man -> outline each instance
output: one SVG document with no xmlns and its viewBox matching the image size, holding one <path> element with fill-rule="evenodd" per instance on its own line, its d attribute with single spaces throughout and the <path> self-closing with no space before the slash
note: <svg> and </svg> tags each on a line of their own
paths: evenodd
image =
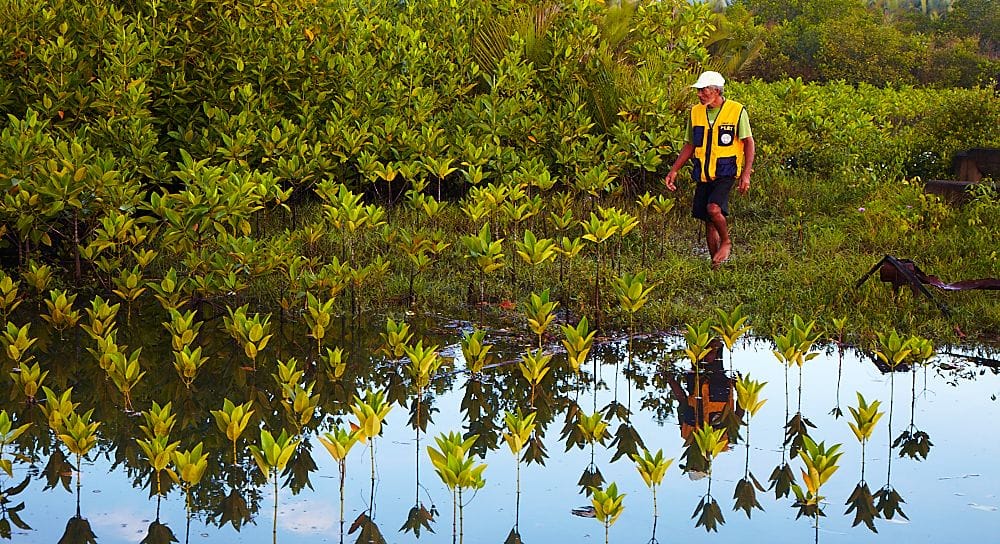
<svg viewBox="0 0 1000 544">
<path fill-rule="evenodd" d="M 732 245 L 727 226 L 728 200 L 733 184 L 738 181 L 737 190 L 742 194 L 748 193 L 755 152 L 755 145 L 746 111 L 743 105 L 723 97 L 724 77 L 717 72 L 705 70 L 691 87 L 697 89 L 699 104 L 693 107 L 688 122 L 687 140 L 678 157 L 665 178 L 666 187 L 671 191 L 676 190 L 675 181 L 679 170 L 691 158 L 693 165 L 693 179 L 697 183 L 693 203 L 692 216 L 705 222 L 707 243 L 713 268 L 717 268 L 730 257 Z"/>
</svg>

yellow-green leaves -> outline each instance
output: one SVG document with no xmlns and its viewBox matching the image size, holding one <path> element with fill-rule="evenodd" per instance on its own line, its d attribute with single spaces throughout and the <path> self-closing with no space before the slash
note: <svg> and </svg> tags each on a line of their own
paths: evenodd
<svg viewBox="0 0 1000 544">
<path fill-rule="evenodd" d="M 504 254 L 502 250 L 503 237 L 493 241 L 489 223 L 484 223 L 477 235 L 462 236 L 462 241 L 467 251 L 465 257 L 473 260 L 480 272 L 487 274 L 498 270 L 504 266 Z"/>
<path fill-rule="evenodd" d="M 858 407 L 848 407 L 855 421 L 848 422 L 858 441 L 863 443 L 869 440 L 877 423 L 884 413 L 879 411 L 880 401 L 876 400 L 869 404 L 865 399 L 860 392 L 857 392 L 858 403 Z"/>
<path fill-rule="evenodd" d="M 602 417 L 599 411 L 589 415 L 580 413 L 577 425 L 584 439 L 588 443 L 599 443 L 603 444 L 604 441 L 609 435 L 607 431 L 609 424 Z"/>
<path fill-rule="evenodd" d="M 877 357 L 893 369 L 907 359 L 913 351 L 910 341 L 902 337 L 893 329 L 890 334 L 877 333 L 878 339 L 878 345 L 876 349 L 876 353 Z"/>
<path fill-rule="evenodd" d="M 383 342 L 382 351 L 392 358 L 399 358 L 403 356 L 405 352 L 405 347 L 413 336 L 410 330 L 409 324 L 404 321 L 395 322 L 391 317 L 387 318 L 386 332 L 381 334 Z"/>
<path fill-rule="evenodd" d="M 227 307 L 228 315 L 223 318 L 225 326 L 230 335 L 241 344 L 246 355 L 255 366 L 256 358 L 260 351 L 264 350 L 272 336 L 269 332 L 270 328 L 270 315 L 262 316 L 258 313 L 249 318 L 246 304 L 234 310 Z"/>
<path fill-rule="evenodd" d="M 530 329 L 538 336 L 540 349 L 542 345 L 542 337 L 545 331 L 555 316 L 553 312 L 558 305 L 557 301 L 550 301 L 549 290 L 547 289 L 540 294 L 531 293 L 528 300 L 523 306 L 523 310 L 528 322 Z"/>
<path fill-rule="evenodd" d="M 407 369 L 417 388 L 421 391 L 428 386 L 431 378 L 441 365 L 443 361 L 437 351 L 438 346 L 435 345 L 424 348 L 421 340 L 414 346 L 404 346 L 404 352 L 411 362 Z"/>
<path fill-rule="evenodd" d="M 306 308 L 306 312 L 303 317 L 309 330 L 308 335 L 316 340 L 317 346 L 321 345 L 325 337 L 334 315 L 334 309 L 335 299 L 331 298 L 321 301 L 311 293 L 307 292 Z"/>
<path fill-rule="evenodd" d="M 355 396 L 351 409 L 358 421 L 358 426 L 362 433 L 360 440 L 364 442 L 369 439 L 373 439 L 381 434 L 381 427 L 384 419 L 392 408 L 392 405 L 386 402 L 384 394 L 382 391 L 374 392 L 371 390 L 366 390 L 364 400 Z"/>
<path fill-rule="evenodd" d="M 801 470 L 802 480 L 805 487 L 804 491 L 797 485 L 792 486 L 796 496 L 796 505 L 799 509 L 799 515 L 806 515 L 814 517 L 821 515 L 820 504 L 824 497 L 820 493 L 821 488 L 838 469 L 837 463 L 842 454 L 839 450 L 841 444 L 834 444 L 828 448 L 823 442 L 817 443 L 806 435 L 803 440 L 803 446 L 798 455 L 805 466 Z"/>
<path fill-rule="evenodd" d="M 463 489 L 480 489 L 486 484 L 482 476 L 487 464 L 477 464 L 474 458 L 468 456 L 468 452 L 479 436 L 475 434 L 464 441 L 459 433 L 452 432 L 447 434 L 443 433 L 435 438 L 438 449 L 431 446 L 426 447 L 428 454 L 436 471 L 443 483 L 453 491 Z"/>
<path fill-rule="evenodd" d="M 490 351 L 493 346 L 484 343 L 486 331 L 479 329 L 474 329 L 470 332 L 464 332 L 461 341 L 461 350 L 466 363 L 467 368 L 474 373 L 480 373 L 491 358 Z"/>
<path fill-rule="evenodd" d="M 352 447 L 358 442 L 361 437 L 360 430 L 354 429 L 348 431 L 341 427 L 336 427 L 331 431 L 317 437 L 335 461 L 339 463 L 343 463 Z"/>
<path fill-rule="evenodd" d="M 15 427 L 13 421 L 6 410 L 0 410 L 0 467 L 9 477 L 13 475 L 12 470 L 13 468 L 11 460 L 3 458 L 4 449 L 7 445 L 11 444 L 30 427 L 30 423 Z"/>
<path fill-rule="evenodd" d="M 210 412 L 214 417 L 218 427 L 233 444 L 233 463 L 237 465 L 237 452 L 236 443 L 247 427 L 254 412 L 251 408 L 251 403 L 249 402 L 240 405 L 236 405 L 226 397 L 222 410 L 214 410 Z"/>
<path fill-rule="evenodd" d="M 767 383 L 754 380 L 748 374 L 739 378 L 735 384 L 737 395 L 738 403 L 752 418 L 766 402 L 766 399 L 759 399 L 760 392 Z"/>
<path fill-rule="evenodd" d="M 48 314 L 42 314 L 41 317 L 46 321 L 56 330 L 61 332 L 75 326 L 81 317 L 79 310 L 74 309 L 73 305 L 77 295 L 67 295 L 64 290 L 54 289 L 49 292 L 49 299 L 44 301 L 48 310 Z"/>
<path fill-rule="evenodd" d="M 519 367 L 524 378 L 531 384 L 531 398 L 533 404 L 534 400 L 536 387 L 539 385 L 550 370 L 551 354 L 545 353 L 540 349 L 526 352 L 522 355 Z"/>
<path fill-rule="evenodd" d="M 618 492 L 616 483 L 612 482 L 606 489 L 596 488 L 592 488 L 593 494 L 591 499 L 595 514 L 596 519 L 606 526 L 606 528 L 614 524 L 624 511 L 624 507 L 623 502 L 625 495 Z"/>
<path fill-rule="evenodd" d="M 709 463 L 723 451 L 727 448 L 728 442 L 725 429 L 715 429 L 708 425 L 695 429 L 693 433 L 694 440 L 697 447 L 703 456 Z"/>
<path fill-rule="evenodd" d="M 515 241 L 517 255 L 526 263 L 533 266 L 539 265 L 555 257 L 555 242 L 551 239 L 547 238 L 537 239 L 531 231 L 526 229 L 523 236 L 523 242 L 519 242 Z"/>
<path fill-rule="evenodd" d="M 775 356 L 779 361 L 788 366 L 794 364 L 800 367 L 807 361 L 817 357 L 818 353 L 811 351 L 813 344 L 819 337 L 819 333 L 813 331 L 815 324 L 814 320 L 806 323 L 797 314 L 793 316 L 793 323 L 790 329 L 783 335 L 777 335 L 773 337 L 776 348 L 772 350 Z"/>
<path fill-rule="evenodd" d="M 596 331 L 589 331 L 589 323 L 585 315 L 575 327 L 568 325 L 561 326 L 561 329 L 565 338 L 561 342 L 566 349 L 569 362 L 574 371 L 578 373 L 582 365 L 585 361 L 592 347 L 594 338 Z"/>
<path fill-rule="evenodd" d="M 641 454 L 637 453 L 632 454 L 631 456 L 636 465 L 636 468 L 646 485 L 652 489 L 661 484 L 667 470 L 673 463 L 674 459 L 664 459 L 662 448 L 656 451 L 655 455 L 650 453 L 649 450 L 641 449 Z"/>
<path fill-rule="evenodd" d="M 749 318 L 743 314 L 743 305 L 739 303 L 729 314 L 720 308 L 715 308 L 714 313 L 716 314 L 717 324 L 712 326 L 712 330 L 716 332 L 726 345 L 727 349 L 732 350 L 734 344 L 741 336 L 750 330 L 750 327 L 746 324 Z"/>
<path fill-rule="evenodd" d="M 685 354 L 691 362 L 693 366 L 698 366 L 698 364 L 708 356 L 711 351 L 709 344 L 711 340 L 710 329 L 711 325 L 711 321 L 707 319 L 696 325 L 686 324 L 686 331 L 684 335 L 686 345 Z"/>
<path fill-rule="evenodd" d="M 200 441 L 195 447 L 189 450 L 178 451 L 174 451 L 173 456 L 173 461 L 177 477 L 182 485 L 187 489 L 198 484 L 201 480 L 207 468 L 207 464 L 208 452 L 203 453 L 203 446 Z"/>
<path fill-rule="evenodd" d="M 615 279 L 613 286 L 622 308 L 624 310 L 630 314 L 633 314 L 643 307 L 648 300 L 649 296 L 655 285 L 645 286 L 646 277 L 644 272 L 640 272 L 634 275 L 626 272 L 620 277 Z"/>
<path fill-rule="evenodd" d="M 67 447 L 71 453 L 81 457 L 87 454 L 96 444 L 97 437 L 96 432 L 101 422 L 92 422 L 91 417 L 93 413 L 93 408 L 81 415 L 74 411 L 64 417 L 62 428 L 58 432 L 57 436 Z"/>
<path fill-rule="evenodd" d="M 291 438 L 284 429 L 276 439 L 267 429 L 261 429 L 259 445 L 251 445 L 249 449 L 258 467 L 264 475 L 265 479 L 269 479 L 272 470 L 278 472 L 283 472 L 300 441 Z"/>
<path fill-rule="evenodd" d="M 36 362 L 28 366 L 25 362 L 20 362 L 15 369 L 9 373 L 14 382 L 15 386 L 25 395 L 29 402 L 34 401 L 43 381 L 48 374 L 48 371 L 42 371 L 38 363 Z"/>
<path fill-rule="evenodd" d="M 506 412 L 504 420 L 506 425 L 506 431 L 503 436 L 513 455 L 517 457 L 530 439 L 531 435 L 534 431 L 536 424 L 535 425 L 536 412 L 531 412 L 526 415 L 522 413 L 519 408 L 518 413 Z"/>
<path fill-rule="evenodd" d="M 37 340 L 37 339 L 30 336 L 30 322 L 21 327 L 17 327 L 13 322 L 7 322 L 6 327 L 0 339 L 3 343 L 6 356 L 16 365 L 22 362 L 30 362 L 35 358 L 28 353 Z"/>
</svg>

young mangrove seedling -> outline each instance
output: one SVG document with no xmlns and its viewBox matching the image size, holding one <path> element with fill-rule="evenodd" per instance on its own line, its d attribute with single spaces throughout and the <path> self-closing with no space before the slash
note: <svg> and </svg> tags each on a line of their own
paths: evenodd
<svg viewBox="0 0 1000 544">
<path fill-rule="evenodd" d="M 44 301 L 49 313 L 40 315 L 50 326 L 61 334 L 68 329 L 74 327 L 79 321 L 81 317 L 81 312 L 73 307 L 77 294 L 67 295 L 64 290 L 54 289 L 49 292 L 49 299 Z"/>
<path fill-rule="evenodd" d="M 4 459 L 4 450 L 6 446 L 11 444 L 31 426 L 31 422 L 15 427 L 12 419 L 6 410 L 0 410 L 0 470 L 3 470 L 9 477 L 13 477 L 13 465 L 11 459 Z"/>
<path fill-rule="evenodd" d="M 247 313 L 247 305 L 243 305 L 235 310 L 227 307 L 228 316 L 224 316 L 224 322 L 226 330 L 242 347 L 246 356 L 250 359 L 253 369 L 256 370 L 256 362 L 258 354 L 264 350 L 273 335 L 269 334 L 270 326 L 270 314 L 263 316 L 257 312 L 250 318 Z"/>
<path fill-rule="evenodd" d="M 558 302 L 549 300 L 549 289 L 546 289 L 540 294 L 531 293 L 527 302 L 521 307 L 527 319 L 529 327 L 533 333 L 537 335 L 539 351 L 543 346 L 543 336 L 546 330 L 553 320 L 555 316 L 554 311 L 558 306 Z"/>
<path fill-rule="evenodd" d="M 519 368 L 525 379 L 529 382 L 531 389 L 530 404 L 534 408 L 536 389 L 551 369 L 550 364 L 552 355 L 544 352 L 540 349 L 529 351 L 522 354 L 519 364 Z"/>
<path fill-rule="evenodd" d="M 225 434 L 228 440 L 232 443 L 233 463 L 234 466 L 238 465 L 237 442 L 247 427 L 254 412 L 251 408 L 253 402 L 248 402 L 240 405 L 236 405 L 225 397 L 222 410 L 212 410 L 211 412 L 219 429 Z"/>
<path fill-rule="evenodd" d="M 696 447 L 706 462 L 706 471 L 708 475 L 708 485 L 706 493 L 702 498 L 692 515 L 692 519 L 697 518 L 696 527 L 704 526 L 706 531 L 717 531 L 717 526 L 726 523 L 718 503 L 711 494 L 712 476 L 712 464 L 714 460 L 728 445 L 725 429 L 716 429 L 707 425 L 695 429 L 692 435 Z"/>
<path fill-rule="evenodd" d="M 293 440 L 284 429 L 276 439 L 271 433 L 265 429 L 261 429 L 259 445 L 251 444 L 249 449 L 258 467 L 267 481 L 273 475 L 275 497 L 273 527 L 273 542 L 277 544 L 277 537 L 278 485 L 278 475 L 284 470 L 299 444 L 299 440 Z"/>
<path fill-rule="evenodd" d="M 131 393 L 145 375 L 146 371 L 141 371 L 139 361 L 142 348 L 138 348 L 127 356 L 123 353 L 114 353 L 109 355 L 111 363 L 106 372 L 123 396 L 124 402 L 124 409 L 128 412 L 132 412 L 132 397 Z"/>
<path fill-rule="evenodd" d="M 844 514 L 856 513 L 852 526 L 856 526 L 862 522 L 873 532 L 877 532 L 873 521 L 879 515 L 875 508 L 874 498 L 865 479 L 865 453 L 866 445 L 873 433 L 876 424 L 883 415 L 879 410 L 880 401 L 876 400 L 869 404 L 864 398 L 861 393 L 857 391 L 858 407 L 848 407 L 854 421 L 847 422 L 862 447 L 861 462 L 861 474 L 859 482 L 845 504 L 849 506 Z"/>
<path fill-rule="evenodd" d="M 484 368 L 492 359 L 490 352 L 493 346 L 483 342 L 487 331 L 475 328 L 470 332 L 463 332 L 461 343 L 461 349 L 468 370 L 474 374 L 478 374 L 482 372 Z"/>
<path fill-rule="evenodd" d="M 752 417 L 757 413 L 766 402 L 766 399 L 760 399 L 760 393 L 763 387 L 767 383 L 754 380 L 747 374 L 736 381 L 735 387 L 737 392 L 737 402 L 743 409 L 746 416 L 745 423 L 747 427 L 745 466 L 744 475 L 735 488 L 734 497 L 735 501 L 734 510 L 742 509 L 749 519 L 753 509 L 763 509 L 756 497 L 756 491 L 766 490 L 749 470 L 750 440 L 750 425 Z"/>
<path fill-rule="evenodd" d="M 505 412 L 506 432 L 502 435 L 516 460 L 516 491 L 515 512 L 514 533 L 518 532 L 519 523 L 520 481 L 521 452 L 529 441 L 536 427 L 535 420 L 537 412 L 532 411 L 525 416 L 519 408 L 517 413 Z"/>
<path fill-rule="evenodd" d="M 609 527 L 615 523 L 624 511 L 624 506 L 623 502 L 625 494 L 619 493 L 615 482 L 611 482 L 606 488 L 593 488 L 591 501 L 594 508 L 595 518 L 605 527 L 605 544 L 609 544 Z"/>
<path fill-rule="evenodd" d="M 468 455 L 469 450 L 478 438 L 478 434 L 463 440 L 460 433 L 452 432 L 447 434 L 443 433 L 435 438 L 439 450 L 429 445 L 427 451 L 436 472 L 442 481 L 452 491 L 453 507 L 453 544 L 458 537 L 458 542 L 464 542 L 464 504 L 462 500 L 462 492 L 466 489 L 480 490 L 485 484 L 482 474 L 487 465 L 483 463 L 476 463 L 474 458 Z"/>
<path fill-rule="evenodd" d="M 413 335 L 410 331 L 410 325 L 404 321 L 397 322 L 388 316 L 386 326 L 386 332 L 379 334 L 383 342 L 381 350 L 386 356 L 395 359 L 401 358 L 405 353 L 405 347 L 410 341 Z"/>
<path fill-rule="evenodd" d="M 643 448 L 640 454 L 636 453 L 631 456 L 636 466 L 638 472 L 647 486 L 652 491 L 653 511 L 653 528 L 651 540 L 653 542 L 657 541 L 655 535 L 658 516 L 657 493 L 656 495 L 657 487 L 661 484 L 666 472 L 673 462 L 674 458 L 668 459 L 664 458 L 662 449 L 658 449 L 655 454 L 651 454 L 648 449 Z"/>
<path fill-rule="evenodd" d="M 44 380 L 50 371 L 42 371 L 37 361 L 30 365 L 24 362 L 20 362 L 9 374 L 13 381 L 16 389 L 24 395 L 28 404 L 35 404 L 37 394 L 41 387 Z"/>
<path fill-rule="evenodd" d="M 191 488 L 197 485 L 201 480 L 208 466 L 208 453 L 203 451 L 203 445 L 200 441 L 192 449 L 180 451 L 173 451 L 173 460 L 174 470 L 170 472 L 172 479 L 183 488 L 185 496 L 187 526 L 186 533 L 189 537 L 192 510 L 191 497 Z"/>
<path fill-rule="evenodd" d="M 319 440 L 338 464 L 339 479 L 340 517 L 340 542 L 343 543 L 344 531 L 344 486 L 346 474 L 346 458 L 349 452 L 362 436 L 360 430 L 354 429 L 348 430 L 342 427 L 338 426 L 333 428 L 332 432 L 328 432 L 318 437 Z"/>
<path fill-rule="evenodd" d="M 7 322 L 4 330 L 0 339 L 3 342 L 5 354 L 16 367 L 21 363 L 29 363 L 33 361 L 34 357 L 30 352 L 37 341 L 38 340 L 30 335 L 30 323 L 27 323 L 21 327 L 17 327 L 13 322 Z"/>
<path fill-rule="evenodd" d="M 320 351 L 328 329 L 334 316 L 336 299 L 332 297 L 325 300 L 321 301 L 311 293 L 307 292 L 306 297 L 306 312 L 303 316 L 309 330 L 308 335 L 316 340 L 317 353 Z"/>
<path fill-rule="evenodd" d="M 561 342 L 567 351 L 567 357 L 571 367 L 575 373 L 579 376 L 580 369 L 585 361 L 592 347 L 596 331 L 589 331 L 589 323 L 585 315 L 583 316 L 575 327 L 570 325 L 563 325 L 561 329 L 565 338 Z"/>
</svg>

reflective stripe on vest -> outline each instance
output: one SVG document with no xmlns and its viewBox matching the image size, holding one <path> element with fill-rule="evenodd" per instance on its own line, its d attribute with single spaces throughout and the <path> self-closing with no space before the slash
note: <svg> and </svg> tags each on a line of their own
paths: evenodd
<svg viewBox="0 0 1000 544">
<path fill-rule="evenodd" d="M 725 100 L 713 124 L 708 121 L 707 106 L 699 104 L 691 109 L 691 120 L 694 150 L 693 161 L 693 176 L 695 181 L 708 181 L 726 177 L 737 178 L 742 170 L 744 157 L 743 143 L 738 137 L 739 121 L 744 105 L 731 100 Z"/>
</svg>

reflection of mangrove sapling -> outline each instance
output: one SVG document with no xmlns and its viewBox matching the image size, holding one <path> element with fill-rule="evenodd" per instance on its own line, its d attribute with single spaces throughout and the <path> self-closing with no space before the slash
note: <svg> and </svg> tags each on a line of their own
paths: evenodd
<svg viewBox="0 0 1000 544">
<path fill-rule="evenodd" d="M 694 442 L 702 456 L 706 461 L 706 471 L 708 475 L 708 484 L 706 493 L 702 498 L 692 516 L 692 520 L 697 516 L 696 527 L 704 526 L 706 531 L 717 531 L 717 525 L 726 523 L 717 501 L 711 496 L 712 472 L 712 464 L 714 460 L 728 445 L 725 429 L 715 429 L 707 424 L 694 430 L 693 434 Z"/>
<path fill-rule="evenodd" d="M 744 476 L 737 484 L 734 495 L 735 502 L 734 509 L 743 509 L 749 519 L 753 508 L 764 510 L 756 497 L 756 490 L 764 491 L 764 488 L 749 470 L 750 440 L 750 427 L 751 419 L 766 402 L 766 399 L 760 399 L 760 393 L 763 387 L 767 383 L 754 380 L 747 374 L 736 381 L 735 386 L 737 393 L 737 401 L 744 410 L 746 417 L 745 423 L 747 428 L 746 445 L 746 455 Z"/>
<path fill-rule="evenodd" d="M 538 336 L 538 349 L 540 350 L 543 346 L 543 336 L 547 328 L 554 319 L 554 311 L 558 305 L 558 302 L 549 300 L 549 289 L 545 289 L 540 295 L 534 293 L 530 293 L 529 300 L 525 302 L 522 308 L 526 317 L 531 331 Z"/>
<path fill-rule="evenodd" d="M 425 349 L 421 340 L 414 346 L 407 345 L 403 348 L 410 361 L 407 370 L 417 390 L 414 414 L 415 418 L 413 422 L 416 435 L 416 490 L 417 496 L 409 518 L 415 521 L 412 527 L 418 537 L 421 525 L 429 529 L 429 521 L 433 517 L 423 507 L 419 500 L 420 470 L 420 437 L 421 431 L 426 429 L 427 421 L 422 419 L 422 403 L 425 389 L 429 386 L 431 380 L 443 362 L 437 350 L 437 345 L 430 346 Z M 404 528 L 408 526 L 404 523 Z"/>
<path fill-rule="evenodd" d="M 189 542 L 189 537 L 192 509 L 190 489 L 200 482 L 208 465 L 208 452 L 203 453 L 203 446 L 200 441 L 191 450 L 173 451 L 173 462 L 175 469 L 169 472 L 173 480 L 181 486 L 185 494 L 186 516 L 186 538 L 185 542 Z M 277 508 L 277 489 L 276 487 L 275 508 Z"/>
<path fill-rule="evenodd" d="M 603 445 L 609 434 L 607 430 L 609 425 L 602 417 L 601 412 L 596 411 L 589 416 L 580 411 L 578 415 L 577 427 L 581 434 L 584 442 L 591 445 L 591 457 L 590 462 L 578 482 L 583 492 L 589 495 L 594 488 L 600 488 L 604 482 L 603 476 L 595 463 L 595 446 L 598 442 Z"/>
<path fill-rule="evenodd" d="M 238 440 L 247 427 L 254 412 L 251 408 L 253 402 L 248 402 L 240 405 L 236 405 L 225 397 L 222 410 L 212 410 L 211 413 L 214 417 L 218 427 L 232 443 L 233 461 L 234 466 L 238 464 L 237 445 Z"/>
<path fill-rule="evenodd" d="M 825 515 L 822 510 L 821 503 L 824 498 L 820 493 L 822 487 L 839 467 L 837 463 L 843 452 L 839 451 L 841 444 L 835 444 L 827 448 L 824 442 L 816 443 L 809 436 L 804 436 L 802 446 L 798 453 L 805 467 L 800 469 L 805 491 L 798 485 L 791 486 L 797 499 L 794 505 L 798 510 L 796 518 L 806 515 L 814 518 L 816 539 L 818 543 L 819 517 Z"/>
<path fill-rule="evenodd" d="M 733 348 L 737 340 L 752 328 L 746 324 L 749 318 L 743 312 L 743 305 L 739 304 L 729 313 L 720 308 L 713 309 L 717 319 L 716 324 L 712 326 L 712 330 L 716 332 L 719 338 L 725 343 L 726 347 L 730 354 L 730 369 L 732 369 L 732 357 Z"/>
<path fill-rule="evenodd" d="M 224 316 L 224 322 L 227 332 L 239 343 L 247 357 L 251 360 L 252 368 L 256 371 L 256 362 L 257 356 L 266 346 L 272 336 L 269 332 L 270 328 L 270 315 L 261 316 L 258 312 L 251 317 L 247 315 L 247 305 L 243 305 L 235 310 L 227 307 L 228 316 Z"/>
<path fill-rule="evenodd" d="M 475 328 L 470 332 L 464 332 L 461 341 L 461 349 L 467 368 L 472 374 L 480 374 L 493 356 L 489 353 L 493 346 L 483 342 L 487 331 Z"/>
<path fill-rule="evenodd" d="M 49 299 L 44 301 L 48 310 L 47 314 L 43 313 L 41 316 L 50 326 L 61 334 L 66 330 L 75 326 L 81 317 L 80 311 L 73 308 L 77 294 L 68 295 L 62 290 L 54 289 L 49 292 Z"/>
<path fill-rule="evenodd" d="M 340 542 L 343 543 L 344 531 L 344 485 L 346 473 L 346 458 L 350 450 L 358 441 L 361 436 L 360 429 L 350 431 L 338 426 L 323 435 L 319 436 L 319 440 L 338 464 L 339 474 L 339 490 L 340 506 L 339 510 L 340 534 Z"/>
<path fill-rule="evenodd" d="M 43 382 L 49 371 L 42 371 L 37 361 L 30 365 L 30 366 L 21 361 L 9 374 L 15 384 L 15 388 L 25 396 L 27 403 L 31 404 L 35 404 L 37 394 Z"/>
<path fill-rule="evenodd" d="M 0 470 L 2 470 L 9 476 L 13 476 L 13 465 L 11 459 L 4 459 L 4 450 L 6 446 L 12 443 L 31 426 L 31 422 L 14 428 L 13 421 L 6 410 L 0 410 Z"/>
<path fill-rule="evenodd" d="M 453 432 L 447 434 L 443 433 L 434 439 L 440 449 L 430 446 L 426 448 L 437 473 L 443 482 L 452 491 L 453 507 L 453 544 L 457 537 L 461 543 L 464 539 L 464 523 L 462 493 L 464 489 L 480 490 L 485 484 L 482 474 L 487 465 L 476 463 L 473 457 L 468 456 L 468 452 L 479 436 L 474 435 L 463 441 L 461 434 Z"/>
<path fill-rule="evenodd" d="M 927 361 L 934 356 L 934 348 L 931 340 L 912 335 L 910 342 L 912 349 L 911 357 L 914 361 L 911 365 L 911 413 L 910 422 L 906 429 L 893 441 L 892 447 L 899 447 L 899 457 L 907 456 L 912 459 L 919 460 L 926 459 L 932 444 L 927 433 L 918 429 L 915 425 L 916 379 L 916 371 L 919 365 L 926 369 Z"/>
<path fill-rule="evenodd" d="M 877 357 L 889 366 L 890 384 L 890 400 L 887 424 L 888 428 L 889 440 L 892 441 L 892 425 L 894 401 L 894 376 L 897 367 L 905 362 L 914 352 L 914 345 L 911 339 L 901 337 L 894 329 L 889 334 L 877 333 L 878 343 L 876 350 Z M 892 449 L 894 445 L 890 442 L 887 469 L 887 480 L 885 485 L 874 494 L 877 510 L 884 519 L 891 519 L 898 514 L 904 519 L 908 519 L 902 510 L 900 504 L 905 502 L 891 484 Z M 922 343 L 918 340 L 917 347 L 922 347 Z"/>
<path fill-rule="evenodd" d="M 413 335 L 410 331 L 410 325 L 404 321 L 396 322 L 390 317 L 387 317 L 386 332 L 380 334 L 383 344 L 380 349 L 384 353 L 391 358 L 397 359 L 402 357 L 405 353 L 405 347 L 409 342 Z"/>
<path fill-rule="evenodd" d="M 525 379 L 529 382 L 531 389 L 530 404 L 534 408 L 536 388 L 541 382 L 550 370 L 550 362 L 553 355 L 543 352 L 541 348 L 523 353 L 519 364 L 519 368 Z"/>
<path fill-rule="evenodd" d="M 519 408 L 517 414 L 507 411 L 504 418 L 507 429 L 503 436 L 515 458 L 516 464 L 516 487 L 515 518 L 514 527 L 511 533 L 518 533 L 519 520 L 520 484 L 520 476 L 521 452 L 530 439 L 531 435 L 536 427 L 535 420 L 537 412 L 531 412 L 525 416 Z"/>
<path fill-rule="evenodd" d="M 647 449 L 642 449 L 642 456 L 638 453 L 632 454 L 632 458 L 636 465 L 636 468 L 644 482 L 650 489 L 652 493 L 653 509 L 653 523 L 652 536 L 650 542 L 651 544 L 656 542 L 655 532 L 658 516 L 657 497 L 656 493 L 657 487 L 661 484 L 667 470 L 675 459 L 664 459 L 662 449 L 658 449 L 655 455 L 651 454 Z"/>
<path fill-rule="evenodd" d="M 257 465 L 267 481 L 273 475 L 275 497 L 273 525 L 273 542 L 276 544 L 277 538 L 278 486 L 278 474 L 284 470 L 299 443 L 299 440 L 293 440 L 284 429 L 276 439 L 267 429 L 261 429 L 259 446 L 254 444 L 250 445 L 249 449 Z"/>
<path fill-rule="evenodd" d="M 829 413 L 838 419 L 843 415 L 840 405 L 840 388 L 843 362 L 844 342 L 844 333 L 847 320 L 846 316 L 841 318 L 833 318 L 833 324 L 837 332 L 837 336 L 835 340 L 838 348 L 838 367 L 836 393 L 836 405 Z"/>
<path fill-rule="evenodd" d="M 7 539 L 11 538 L 11 523 L 23 530 L 32 530 L 20 517 L 19 512 L 24 509 L 24 503 L 8 506 L 15 496 L 26 488 L 31 478 L 30 476 L 26 476 L 22 483 L 6 490 L 0 482 L 0 537 Z M 13 477 L 13 465 L 11 460 L 4 458 L 4 450 L 7 445 L 12 443 L 31 426 L 30 422 L 15 428 L 13 422 L 6 410 L 0 410 L 0 469 L 9 477 Z"/>
<path fill-rule="evenodd" d="M 7 322 L 0 339 L 3 342 L 5 355 L 13 362 L 15 366 L 23 362 L 28 363 L 34 360 L 34 356 L 29 353 L 38 339 L 30 336 L 30 323 L 27 323 L 21 327 L 17 327 L 13 322 Z"/>
<path fill-rule="evenodd" d="M 146 438 L 137 440 L 138 444 L 145 454 L 148 462 L 153 470 L 155 479 L 155 488 L 154 493 L 159 496 L 163 493 L 161 483 L 161 474 L 167 467 L 180 443 L 169 441 L 169 434 L 176 421 L 176 415 L 171 413 L 172 404 L 169 402 L 162 406 L 154 401 L 151 409 L 141 412 L 146 424 L 139 426 Z"/>
<path fill-rule="evenodd" d="M 381 430 L 384 419 L 392 408 L 392 404 L 386 402 L 384 392 L 380 391 L 374 392 L 370 389 L 365 392 L 364 400 L 355 395 L 351 409 L 358 421 L 357 425 L 360 432 L 359 440 L 364 443 L 370 440 L 369 444 L 371 467 L 371 488 L 369 509 L 370 513 L 369 518 L 373 518 L 375 481 L 375 438 L 381 434 Z"/>
<path fill-rule="evenodd" d="M 609 540 L 609 529 L 617 520 L 624 511 L 623 499 L 625 495 L 618 492 L 616 485 L 613 481 L 606 489 L 595 487 L 591 488 L 593 495 L 591 500 L 594 507 L 595 518 L 605 527 L 605 543 L 608 544 Z"/>
<path fill-rule="evenodd" d="M 61 401 L 65 399 L 68 403 L 69 389 L 59 400 L 60 405 L 58 411 L 53 410 L 48 413 L 50 425 L 58 437 L 76 457 L 76 473 L 77 477 L 76 490 L 76 517 L 80 518 L 81 463 L 82 458 L 96 445 L 97 437 L 96 429 L 100 426 L 100 422 L 91 422 L 93 409 L 81 414 L 75 411 L 75 407 L 66 412 L 61 411 L 67 406 Z"/>
<path fill-rule="evenodd" d="M 856 526 L 863 521 L 872 532 L 877 532 L 873 520 L 879 516 L 875 508 L 873 496 L 865 479 L 865 449 L 877 423 L 884 413 L 879 411 L 880 401 L 876 400 L 869 404 L 859 392 L 857 391 L 858 407 L 848 407 L 854 421 L 848 422 L 852 431 L 862 446 L 861 465 L 861 474 L 859 482 L 845 504 L 850 506 L 844 513 L 849 514 L 854 510 L 855 516 L 852 526 Z"/>
</svg>

